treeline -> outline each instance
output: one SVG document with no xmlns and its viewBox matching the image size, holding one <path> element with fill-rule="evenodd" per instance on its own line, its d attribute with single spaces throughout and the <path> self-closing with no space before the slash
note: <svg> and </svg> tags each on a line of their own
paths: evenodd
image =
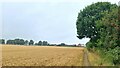
<svg viewBox="0 0 120 68">
<path fill-rule="evenodd" d="M 5 43 L 5 39 L 0 39 L 0 44 L 8 44 L 21 45 L 48 45 L 50 44 L 46 41 L 40 41 L 37 43 L 36 44 L 33 40 L 27 41 L 29 40 L 20 39 L 8 40 L 7 39 Z"/>
<path fill-rule="evenodd" d="M 51 44 L 46 41 L 39 41 L 36 43 L 32 40 L 28 41 L 28 40 L 21 39 L 17 39 L 11 40 L 0 39 L 0 44 L 6 44 L 19 45 L 28 45 L 41 46 L 63 46 L 76 47 L 76 45 L 68 45 L 64 43 L 56 44 Z"/>
<path fill-rule="evenodd" d="M 90 38 L 90 40 L 86 45 L 89 51 L 97 52 L 103 59 L 101 63 L 102 65 L 102 62 L 106 62 L 107 63 L 106 61 L 110 62 L 110 64 L 116 65 L 120 65 L 120 8 L 119 6 L 115 4 L 111 4 L 110 2 L 97 2 L 99 3 L 95 3 L 86 7 L 83 10 L 82 9 L 78 15 L 77 24 L 76 22 L 77 28 L 77 32 L 78 36 L 76 36 L 80 39 L 85 38 L 83 37 Z"/>
</svg>

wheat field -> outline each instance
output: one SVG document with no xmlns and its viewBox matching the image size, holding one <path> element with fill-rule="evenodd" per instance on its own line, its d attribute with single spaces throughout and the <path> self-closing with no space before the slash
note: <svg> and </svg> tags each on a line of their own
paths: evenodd
<svg viewBox="0 0 120 68">
<path fill-rule="evenodd" d="M 83 61 L 82 58 L 83 60 L 83 52 L 84 48 L 78 47 L 66 47 L 50 46 L 26 46 L 20 45 L 22 46 L 18 45 L 2 45 L 2 65 L 5 66 L 81 66 Z"/>
</svg>

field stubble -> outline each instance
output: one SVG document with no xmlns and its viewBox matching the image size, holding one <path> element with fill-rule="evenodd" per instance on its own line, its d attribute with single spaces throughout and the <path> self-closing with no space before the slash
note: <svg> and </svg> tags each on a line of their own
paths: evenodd
<svg viewBox="0 0 120 68">
<path fill-rule="evenodd" d="M 82 66 L 83 58 L 83 52 L 84 48 L 76 47 L 65 47 L 49 46 L 24 46 L 20 45 L 22 46 L 18 45 L 2 45 L 2 65 L 5 66 Z"/>
</svg>

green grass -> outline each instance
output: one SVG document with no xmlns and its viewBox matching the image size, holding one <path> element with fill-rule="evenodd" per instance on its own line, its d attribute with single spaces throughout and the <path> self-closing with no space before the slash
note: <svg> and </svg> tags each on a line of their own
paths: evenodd
<svg viewBox="0 0 120 68">
<path fill-rule="evenodd" d="M 113 66 L 113 64 L 109 61 L 107 60 L 111 60 L 110 59 L 106 57 L 107 58 L 104 58 L 98 55 L 97 53 L 88 51 L 88 57 L 91 64 L 91 66 Z"/>
</svg>

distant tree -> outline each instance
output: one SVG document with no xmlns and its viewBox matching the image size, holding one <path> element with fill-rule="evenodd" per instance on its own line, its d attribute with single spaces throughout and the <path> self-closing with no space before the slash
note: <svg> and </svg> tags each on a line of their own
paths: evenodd
<svg viewBox="0 0 120 68">
<path fill-rule="evenodd" d="M 25 43 L 26 42 L 22 39 L 14 39 L 14 44 L 19 45 L 24 45 Z"/>
<path fill-rule="evenodd" d="M 14 44 L 15 44 L 18 45 L 16 44 L 20 45 L 20 43 L 19 39 L 14 39 Z"/>
<path fill-rule="evenodd" d="M 38 45 L 38 43 L 35 43 L 35 45 Z"/>
<path fill-rule="evenodd" d="M 42 41 L 40 41 L 39 40 L 38 45 L 42 45 Z"/>
<path fill-rule="evenodd" d="M 64 43 L 59 44 L 62 46 L 67 45 Z"/>
<path fill-rule="evenodd" d="M 20 45 L 24 45 L 25 43 L 23 39 L 20 39 Z"/>
<path fill-rule="evenodd" d="M 0 39 L 0 44 L 5 44 L 5 40 L 4 39 Z"/>
<path fill-rule="evenodd" d="M 32 40 L 30 40 L 29 45 L 33 45 L 34 43 L 34 41 Z"/>
<path fill-rule="evenodd" d="M 25 40 L 25 45 L 28 45 L 28 40 Z"/>
<path fill-rule="evenodd" d="M 7 40 L 6 44 L 15 44 L 15 41 L 13 40 Z"/>
<path fill-rule="evenodd" d="M 49 43 L 47 41 L 43 41 L 43 45 L 47 45 Z"/>
<path fill-rule="evenodd" d="M 51 46 L 49 45 L 51 44 L 47 43 L 48 46 Z M 54 44 L 54 46 L 55 46 L 55 45 Z"/>
<path fill-rule="evenodd" d="M 9 44 L 10 40 L 8 40 L 7 39 L 6 44 Z"/>
</svg>

